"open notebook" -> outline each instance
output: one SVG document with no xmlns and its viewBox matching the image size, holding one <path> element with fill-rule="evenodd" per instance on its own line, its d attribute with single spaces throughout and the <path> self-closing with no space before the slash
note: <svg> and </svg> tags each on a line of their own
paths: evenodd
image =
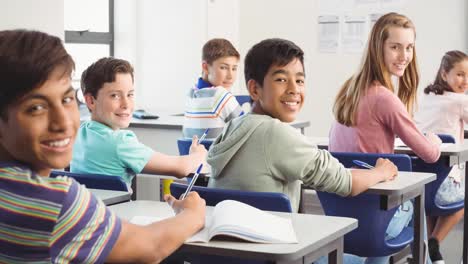
<svg viewBox="0 0 468 264">
<path fill-rule="evenodd" d="M 298 243 L 297 238 L 290 218 L 285 218 L 276 216 L 243 203 L 231 200 L 226 200 L 217 204 L 213 210 L 211 215 L 207 215 L 206 220 L 205 227 L 185 242 L 207 242 L 217 235 L 224 235 L 238 238 L 243 240 L 260 243 Z M 131 223 L 144 225 L 161 220 L 161 218 L 140 216 L 132 217 Z"/>
</svg>

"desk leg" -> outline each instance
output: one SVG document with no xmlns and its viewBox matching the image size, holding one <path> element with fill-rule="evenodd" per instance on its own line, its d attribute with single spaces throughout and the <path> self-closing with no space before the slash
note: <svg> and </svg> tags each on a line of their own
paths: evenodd
<svg viewBox="0 0 468 264">
<path fill-rule="evenodd" d="M 425 229 L 424 222 L 424 188 L 421 189 L 421 195 L 415 197 L 414 218 L 414 240 L 413 253 L 414 263 L 423 263 L 424 256 L 423 255 L 424 247 L 423 243 L 424 237 L 423 238 L 424 232 L 424 227 Z"/>
<path fill-rule="evenodd" d="M 335 250 L 331 251 L 328 255 L 328 259 L 329 259 L 328 263 L 331 264 L 339 264 L 343 263 L 343 256 L 344 252 L 343 251 L 343 246 L 339 247 Z"/>
<path fill-rule="evenodd" d="M 463 235 L 463 259 L 462 259 L 464 264 L 468 264 L 468 218 L 466 214 L 464 216 Z M 468 162 L 466 162 L 465 165 L 465 191 L 468 190 Z M 465 214 L 468 202 L 468 197 L 465 193 L 465 198 L 464 202 L 465 208 Z"/>
</svg>

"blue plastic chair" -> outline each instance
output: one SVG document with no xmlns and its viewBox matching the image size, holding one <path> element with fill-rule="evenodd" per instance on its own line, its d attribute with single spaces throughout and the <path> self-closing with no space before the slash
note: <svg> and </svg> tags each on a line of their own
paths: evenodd
<svg viewBox="0 0 468 264">
<path fill-rule="evenodd" d="M 250 104 L 251 99 L 250 95 L 235 95 L 235 97 L 239 104 L 240 105 L 242 106 L 243 104 L 248 103 Z"/>
<path fill-rule="evenodd" d="M 435 202 L 435 197 L 438 190 L 443 181 L 445 180 L 452 168 L 452 166 L 449 166 L 447 159 L 440 159 L 435 163 L 430 164 L 425 162 L 417 157 L 413 157 L 413 171 L 422 172 L 428 172 L 437 174 L 436 180 L 425 185 L 425 208 L 427 216 L 442 216 L 452 214 L 464 208 L 464 200 L 455 203 L 444 205 L 440 205 Z M 455 143 L 455 139 L 449 135 L 438 135 L 441 139 L 443 143 Z"/>
<path fill-rule="evenodd" d="M 349 217 L 357 219 L 359 224 L 358 228 L 344 236 L 344 252 L 364 257 L 369 257 L 386 256 L 391 255 L 403 249 L 413 241 L 414 229 L 410 226 L 403 229 L 399 236 L 389 240 L 385 240 L 386 230 L 390 221 L 394 215 L 398 207 L 387 210 L 380 210 L 380 199 L 379 195 L 371 194 L 362 194 L 352 197 L 342 197 L 335 194 L 317 191 L 318 197 L 326 215 L 333 216 Z M 342 153 L 334 152 L 330 153 L 341 162 L 346 168 L 355 167 L 353 160 L 360 160 L 370 164 L 374 164 L 378 158 L 386 158 L 390 160 L 397 166 L 400 171 L 412 171 L 411 158 L 405 154 L 380 154 L 358 153 Z"/>
<path fill-rule="evenodd" d="M 194 186 L 192 190 L 197 192 L 206 202 L 207 206 L 214 206 L 218 203 L 224 200 L 236 200 L 248 204 L 261 210 L 284 212 L 293 212 L 289 198 L 284 193 L 268 192 L 257 192 L 237 190 L 204 187 L 198 186 Z M 176 197 L 180 197 L 187 189 L 187 185 L 178 183 L 172 183 L 170 188 L 171 190 L 171 194 Z"/>
<path fill-rule="evenodd" d="M 57 171 L 55 170 L 51 172 L 50 177 L 54 178 L 58 176 L 65 176 L 73 178 L 79 183 L 84 185 L 88 188 L 122 191 L 129 192 L 128 188 L 126 184 L 120 177 L 112 175 L 108 175 L 87 173 L 75 173 L 64 171 Z"/>
<path fill-rule="evenodd" d="M 284 193 L 264 192 L 258 192 L 235 190 L 193 186 L 192 191 L 196 191 L 206 202 L 207 206 L 214 206 L 221 201 L 229 199 L 239 201 L 245 203 L 262 210 L 284 212 L 293 212 L 289 198 Z M 190 261 L 192 263 L 205 263 L 213 264 L 217 263 L 230 264 L 263 264 L 263 261 L 249 260 L 232 257 L 224 257 L 209 255 L 192 255 Z M 171 193 L 174 197 L 179 197 L 188 189 L 186 184 L 172 183 L 170 187 Z"/>
<path fill-rule="evenodd" d="M 177 141 L 178 151 L 179 149 L 179 155 L 188 155 L 189 153 L 190 147 L 192 143 L 192 139 L 190 138 L 179 138 Z M 214 140 L 210 139 L 205 139 L 200 143 L 208 150 L 212 144 Z"/>
<path fill-rule="evenodd" d="M 192 143 L 192 139 L 186 138 L 181 138 L 177 140 L 178 149 L 179 151 L 179 155 L 188 155 L 189 153 L 190 147 Z M 208 178 L 206 177 L 202 177 L 205 175 L 201 174 L 199 175 L 202 176 L 198 178 L 195 185 L 202 186 L 207 186 L 208 182 Z M 212 144 L 214 140 L 210 139 L 205 139 L 200 143 L 208 150 Z M 193 177 L 194 176 L 187 176 L 186 178 L 188 183 L 190 183 Z"/>
</svg>

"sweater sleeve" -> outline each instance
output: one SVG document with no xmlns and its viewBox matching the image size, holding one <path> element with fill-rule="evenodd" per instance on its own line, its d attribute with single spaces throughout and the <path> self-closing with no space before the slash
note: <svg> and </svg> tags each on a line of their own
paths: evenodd
<svg viewBox="0 0 468 264">
<path fill-rule="evenodd" d="M 339 163 L 337 159 L 333 158 L 329 152 L 319 149 L 296 129 L 288 125 L 277 121 L 269 128 L 265 138 L 265 141 L 270 143 L 265 144 L 265 154 L 267 165 L 271 169 L 271 174 L 283 181 L 293 181 L 300 180 L 307 186 L 319 190 L 338 194 L 345 197 L 351 193 L 351 172 Z"/>
<path fill-rule="evenodd" d="M 382 94 L 376 102 L 376 107 L 372 108 L 376 110 L 376 114 L 382 123 L 396 135 L 401 138 L 404 143 L 413 150 L 416 155 L 428 163 L 433 163 L 437 161 L 440 155 L 440 151 L 438 146 L 427 139 L 417 128 L 400 99 L 395 95 L 391 93 L 385 93 L 387 94 Z"/>
</svg>

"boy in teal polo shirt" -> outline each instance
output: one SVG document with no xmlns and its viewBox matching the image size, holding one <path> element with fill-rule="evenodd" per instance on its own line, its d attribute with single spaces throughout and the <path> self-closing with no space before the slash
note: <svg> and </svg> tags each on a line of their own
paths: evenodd
<svg viewBox="0 0 468 264">
<path fill-rule="evenodd" d="M 83 72 L 81 80 L 81 87 L 87 106 L 91 113 L 91 120 L 81 124 L 73 152 L 73 157 L 70 168 L 72 172 L 108 174 L 121 176 L 129 187 L 135 174 L 140 173 L 171 175 L 181 178 L 194 171 L 200 163 L 205 162 L 206 156 L 206 150 L 203 145 L 199 145 L 195 136 L 190 151 L 190 155 L 184 156 L 172 156 L 157 152 L 139 142 L 136 136 L 132 131 L 122 129 L 128 127 L 131 120 L 134 108 L 134 89 L 133 68 L 130 63 L 124 60 L 108 57 L 99 60 L 90 66 Z"/>
</svg>

